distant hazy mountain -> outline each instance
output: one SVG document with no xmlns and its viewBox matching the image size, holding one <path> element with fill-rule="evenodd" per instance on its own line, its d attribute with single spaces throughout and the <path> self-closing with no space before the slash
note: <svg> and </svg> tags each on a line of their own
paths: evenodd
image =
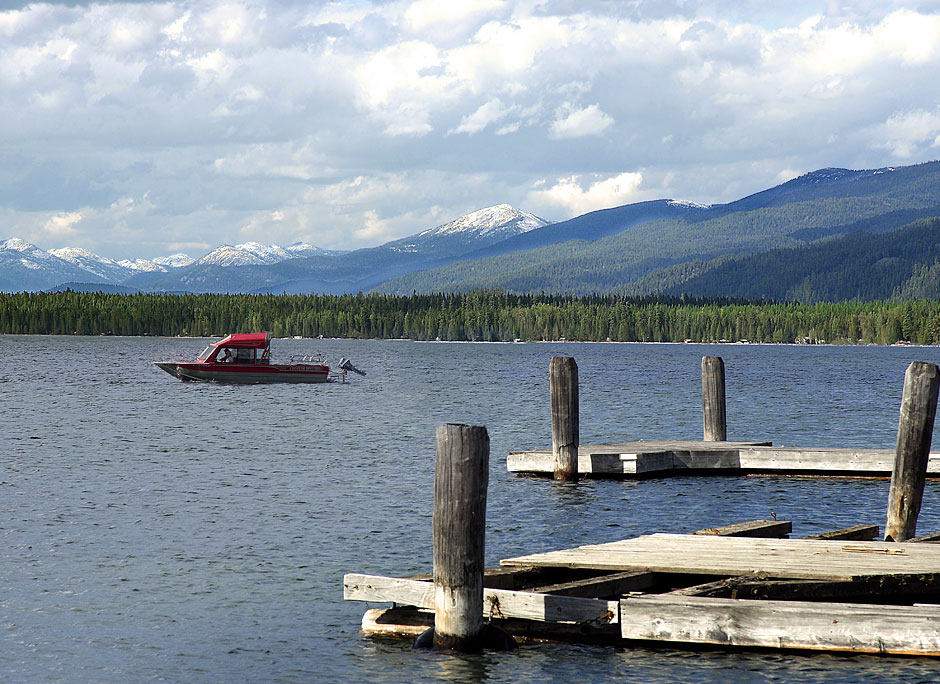
<svg viewBox="0 0 940 684">
<path fill-rule="evenodd" d="M 195 263 L 195 260 L 183 253 L 178 253 L 165 257 L 158 257 L 151 260 L 154 264 L 171 268 L 181 268 Z"/>
<path fill-rule="evenodd" d="M 658 200 L 605 209 L 554 224 L 501 203 L 378 247 L 337 254 L 299 242 L 285 248 L 254 243 L 221 246 L 196 263 L 183 256 L 118 263 L 81 250 L 57 250 L 62 258 L 16 240 L 0 243 L 0 289 L 46 289 L 65 282 L 92 283 L 103 281 L 145 291 L 173 292 L 340 293 L 373 290 L 400 294 L 492 288 L 518 292 L 546 292 L 572 294 L 680 291 L 686 282 L 704 287 L 704 277 L 721 284 L 709 292 L 741 293 L 719 269 L 742 256 L 803 247 L 855 233 L 886 233 L 917 219 L 940 216 L 940 161 L 912 166 L 862 170 L 825 168 L 727 204 L 705 205 L 677 200 Z M 785 264 L 768 257 L 762 268 L 776 274 L 779 285 L 787 281 Z M 866 242 L 866 259 L 846 259 L 862 270 L 857 276 L 863 279 L 877 242 Z M 907 262 L 911 271 L 934 268 L 914 255 Z M 774 296 L 769 288 L 747 290 L 755 296 Z M 847 239 L 843 247 L 850 251 L 857 240 Z M 835 292 L 822 286 L 813 292 Z"/>
<path fill-rule="evenodd" d="M 50 254 L 69 262 L 82 269 L 102 279 L 107 282 L 120 283 L 132 274 L 134 270 L 123 266 L 114 260 L 96 255 L 88 250 L 80 248 L 63 248 L 50 250 Z"/>
<path fill-rule="evenodd" d="M 222 245 L 200 259 L 197 263 L 201 265 L 236 266 L 273 264 L 291 257 L 290 253 L 275 244 L 268 247 L 256 242 L 249 242 L 244 244 L 234 246 Z"/>
<path fill-rule="evenodd" d="M 85 280 L 100 279 L 72 263 L 47 252 L 19 238 L 12 238 L 0 243 L 0 291 L 39 291 L 69 280 Z"/>
<path fill-rule="evenodd" d="M 127 282 L 140 289 L 203 292 L 314 292 L 337 293 L 367 290 L 385 280 L 419 269 L 444 265 L 484 247 L 547 225 L 545 220 L 505 204 L 501 204 L 472 212 L 455 220 L 381 246 L 342 253 L 331 252 L 304 245 L 292 245 L 286 251 L 305 255 L 299 258 L 281 259 L 274 263 L 264 263 L 258 250 L 247 245 L 220 248 L 192 266 L 162 277 L 140 275 Z M 236 259 L 242 259 L 237 268 L 227 268 L 236 264 Z"/>
<path fill-rule="evenodd" d="M 169 269 L 166 266 L 159 264 L 154 261 L 139 259 L 132 261 L 127 259 L 116 262 L 123 267 L 135 271 L 158 272 L 165 272 Z"/>
</svg>

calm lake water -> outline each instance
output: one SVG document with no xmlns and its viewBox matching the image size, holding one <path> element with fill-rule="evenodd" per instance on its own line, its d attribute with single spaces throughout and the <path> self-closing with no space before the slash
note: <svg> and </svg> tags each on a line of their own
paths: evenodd
<svg viewBox="0 0 940 684">
<path fill-rule="evenodd" d="M 196 357 L 206 341 L 189 339 L 33 337 L 0 336 L 0 682 L 14 682 L 717 682 L 935 682 L 940 676 L 940 661 L 850 656 L 707 652 L 541 644 L 524 646 L 515 652 L 466 657 L 411 652 L 408 641 L 369 639 L 358 632 L 365 604 L 342 601 L 342 575 L 351 571 L 402 575 L 430 570 L 435 427 L 447 421 L 487 425 L 492 445 L 487 528 L 487 560 L 662 531 L 679 532 L 770 516 L 793 521 L 795 536 L 861 523 L 885 523 L 887 480 L 751 478 L 676 478 L 638 482 L 586 481 L 574 486 L 508 476 L 504 465 L 507 450 L 550 446 L 547 369 L 551 355 L 574 355 L 581 371 L 582 442 L 671 438 L 701 438 L 700 358 L 721 354 L 727 369 L 729 439 L 771 439 L 777 445 L 894 447 L 904 371 L 913 359 L 940 363 L 940 349 L 543 343 L 515 345 L 380 341 L 276 340 L 275 358 L 321 352 L 333 362 L 346 355 L 369 374 L 345 384 L 238 386 L 179 382 L 151 365 L 154 359 Z M 928 483 L 919 531 L 940 530 L 940 485 Z"/>
</svg>

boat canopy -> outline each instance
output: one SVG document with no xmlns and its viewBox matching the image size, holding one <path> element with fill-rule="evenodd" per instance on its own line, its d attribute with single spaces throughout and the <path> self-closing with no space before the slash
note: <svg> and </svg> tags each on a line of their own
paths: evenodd
<svg viewBox="0 0 940 684">
<path fill-rule="evenodd" d="M 258 333 L 236 334 L 230 335 L 218 342 L 214 342 L 209 346 L 217 348 L 252 349 L 267 349 L 270 343 L 271 336 L 270 332 Z"/>
</svg>

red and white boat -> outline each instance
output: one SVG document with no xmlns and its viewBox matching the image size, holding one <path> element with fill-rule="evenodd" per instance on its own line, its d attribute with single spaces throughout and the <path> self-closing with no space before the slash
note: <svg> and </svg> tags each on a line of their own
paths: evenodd
<svg viewBox="0 0 940 684">
<path fill-rule="evenodd" d="M 153 362 L 160 368 L 183 381 L 211 381 L 233 383 L 261 383 L 278 382 L 301 383 L 321 383 L 331 380 L 330 367 L 324 363 L 303 361 L 298 363 L 276 364 L 270 362 L 270 351 L 271 333 L 232 334 L 217 342 L 212 343 L 193 361 L 167 361 Z M 338 377 L 345 378 L 345 370 L 357 371 L 347 360 L 341 360 L 340 368 L 343 372 Z"/>
</svg>

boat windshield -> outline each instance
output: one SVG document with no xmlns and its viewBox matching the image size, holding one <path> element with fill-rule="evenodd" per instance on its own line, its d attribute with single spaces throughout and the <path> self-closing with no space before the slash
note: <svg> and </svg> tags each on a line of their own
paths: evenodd
<svg viewBox="0 0 940 684">
<path fill-rule="evenodd" d="M 211 345 L 206 347 L 203 351 L 197 358 L 197 360 L 203 360 L 207 359 L 211 352 L 213 348 Z"/>
</svg>

